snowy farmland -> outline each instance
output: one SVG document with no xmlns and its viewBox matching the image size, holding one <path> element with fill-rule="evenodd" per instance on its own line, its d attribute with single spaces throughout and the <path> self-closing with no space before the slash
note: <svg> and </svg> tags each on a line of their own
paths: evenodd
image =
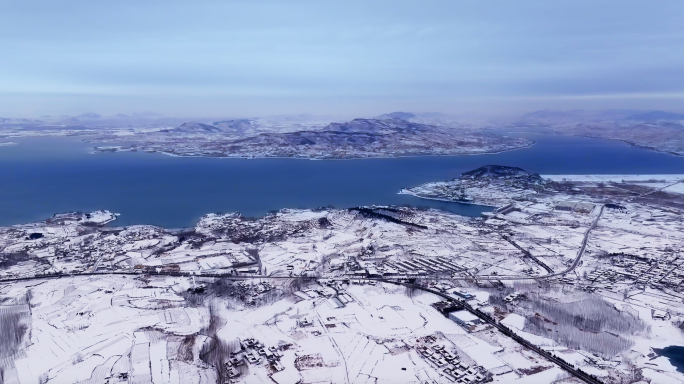
<svg viewBox="0 0 684 384">
<path fill-rule="evenodd" d="M 524 369 L 534 366 L 539 373 L 554 367 L 490 330 L 486 335 L 472 334 L 431 307 L 440 298 L 428 293 L 408 295 L 404 287 L 388 285 L 355 285 L 343 290 L 348 302 L 339 308 L 324 293 L 305 299 L 287 293 L 288 283 L 275 283 L 280 294 L 271 302 L 257 306 L 239 304 L 239 298 L 213 288 L 218 279 L 203 279 L 208 291 L 189 300 L 186 287 L 191 284 L 190 278 L 100 276 L 55 279 L 40 283 L 18 282 L 3 285 L 1 295 L 29 301 L 31 333 L 23 335 L 21 343 L 3 366 L 3 382 L 108 383 L 126 382 L 147 383 L 214 383 L 220 380 L 249 383 L 379 382 L 393 383 L 451 382 L 462 376 L 473 382 L 478 379 L 491 378 L 496 382 L 515 382 L 519 378 L 533 377 Z M 324 291 L 322 286 L 313 282 L 304 289 Z M 337 296 L 342 290 L 332 290 Z"/>
<path fill-rule="evenodd" d="M 679 179 L 610 178 L 552 181 L 514 169 L 492 167 L 433 189 L 430 183 L 409 192 L 431 198 L 484 200 L 500 208 L 480 218 L 468 218 L 437 210 L 379 206 L 346 209 L 282 210 L 258 219 L 246 219 L 237 214 L 206 214 L 193 229 L 173 230 L 143 225 L 116 227 L 117 214 L 106 211 L 60 214 L 42 222 L 0 228 L 0 373 L 4 383 L 481 383 L 577 383 L 579 370 L 591 383 L 684 382 L 681 369 L 659 351 L 684 343 L 684 312 L 681 249 L 684 239 L 681 196 L 674 187 Z"/>
</svg>

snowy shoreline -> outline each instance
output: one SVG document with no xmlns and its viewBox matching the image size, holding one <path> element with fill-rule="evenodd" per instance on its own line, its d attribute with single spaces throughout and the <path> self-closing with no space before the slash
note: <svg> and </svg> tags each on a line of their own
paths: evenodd
<svg viewBox="0 0 684 384">
<path fill-rule="evenodd" d="M 608 182 L 613 181 L 622 182 L 623 180 L 643 182 L 651 181 L 672 182 L 679 180 L 684 180 L 684 174 L 605 174 L 607 175 L 599 174 L 587 174 L 585 175 L 541 175 L 542 178 L 549 179 L 553 181 L 562 181 L 567 180 L 593 182 Z"/>
<path fill-rule="evenodd" d="M 470 156 L 487 155 L 497 154 L 529 148 L 535 145 L 536 141 L 529 139 L 532 142 L 527 146 L 498 150 L 483 150 L 482 152 L 468 153 L 434 154 L 427 153 L 423 154 L 402 155 L 392 156 L 386 154 L 382 154 L 377 156 L 355 157 L 319 157 L 275 156 L 216 156 L 201 154 L 196 156 L 188 155 L 182 155 L 170 152 L 157 150 L 149 150 L 133 148 L 124 148 L 120 146 L 105 146 L 93 147 L 91 154 L 126 152 L 141 152 L 153 154 L 156 153 L 167 156 L 182 158 L 205 158 L 228 159 L 244 159 L 248 160 L 265 159 L 284 159 L 307 160 L 319 161 L 332 160 L 354 160 L 377 159 L 396 159 L 405 158 L 428 157 Z"/>
<path fill-rule="evenodd" d="M 453 200 L 441 198 L 429 197 L 422 196 L 409 190 L 404 188 L 398 192 L 398 194 L 411 195 L 422 199 L 438 201 L 453 203 L 458 203 L 463 204 L 483 206 L 489 207 L 496 208 L 496 206 L 480 203 Z"/>
</svg>

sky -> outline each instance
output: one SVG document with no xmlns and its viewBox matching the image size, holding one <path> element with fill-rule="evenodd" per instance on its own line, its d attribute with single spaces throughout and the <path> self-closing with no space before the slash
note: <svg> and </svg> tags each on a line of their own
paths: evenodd
<svg viewBox="0 0 684 384">
<path fill-rule="evenodd" d="M 517 114 L 539 109 L 586 109 L 627 108 L 684 111 L 684 1 L 532 0 L 505 1 L 445 0 L 245 1 L 127 1 L 61 1 L 1 0 L 0 9 L 0 117 L 26 117 L 94 112 L 105 115 L 151 111 L 170 116 L 260 116 L 272 114 L 296 114 L 368 116 L 394 111 L 437 112 L 456 114 Z"/>
</svg>

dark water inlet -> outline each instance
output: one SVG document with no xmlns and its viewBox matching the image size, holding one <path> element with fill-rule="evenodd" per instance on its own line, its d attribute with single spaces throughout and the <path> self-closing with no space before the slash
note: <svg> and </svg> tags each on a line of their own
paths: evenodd
<svg viewBox="0 0 684 384">
<path fill-rule="evenodd" d="M 684 372 L 684 346 L 669 346 L 662 349 L 658 349 L 654 348 L 655 353 L 660 356 L 664 356 L 668 358 L 671 364 L 676 367 L 678 372 Z"/>
</svg>

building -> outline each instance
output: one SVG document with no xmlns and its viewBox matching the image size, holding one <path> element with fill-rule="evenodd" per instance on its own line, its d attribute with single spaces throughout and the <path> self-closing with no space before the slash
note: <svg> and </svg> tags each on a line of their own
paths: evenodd
<svg viewBox="0 0 684 384">
<path fill-rule="evenodd" d="M 475 298 L 475 296 L 471 294 L 470 294 L 466 291 L 457 289 L 453 291 L 453 294 L 465 300 L 470 300 Z"/>
<path fill-rule="evenodd" d="M 560 201 L 555 203 L 555 210 L 563 211 L 567 211 L 570 212 L 574 210 L 575 206 L 578 203 L 571 201 Z"/>
<path fill-rule="evenodd" d="M 475 325 L 480 324 L 481 320 L 476 316 L 465 310 L 461 310 L 459 311 L 455 311 L 448 314 L 449 319 L 464 327 L 474 326 Z"/>
<path fill-rule="evenodd" d="M 518 299 L 521 295 L 520 293 L 516 292 L 510 294 L 503 299 L 505 302 L 510 303 Z"/>
<path fill-rule="evenodd" d="M 453 301 L 441 301 L 430 305 L 442 313 L 446 317 L 448 317 L 450 313 L 457 311 L 463 310 L 464 306 L 463 305 Z"/>
<path fill-rule="evenodd" d="M 367 277 L 366 276 L 367 273 L 365 269 L 359 269 L 361 270 L 357 270 L 353 271 L 353 276 L 359 278 Z"/>
<path fill-rule="evenodd" d="M 577 212 L 584 213 L 591 213 L 594 209 L 595 208 L 595 204 L 587 202 L 578 202 L 575 206 L 574 210 Z"/>
<path fill-rule="evenodd" d="M 668 318 L 668 314 L 666 312 L 657 310 L 653 312 L 652 318 L 660 320 L 665 320 Z"/>
<path fill-rule="evenodd" d="M 382 277 L 382 274 L 379 273 L 377 269 L 373 267 L 366 268 L 367 276 L 373 278 L 378 278 Z"/>
<path fill-rule="evenodd" d="M 505 215 L 515 210 L 515 205 L 512 203 L 511 203 L 507 205 L 499 208 L 495 210 L 495 213 Z"/>
</svg>

